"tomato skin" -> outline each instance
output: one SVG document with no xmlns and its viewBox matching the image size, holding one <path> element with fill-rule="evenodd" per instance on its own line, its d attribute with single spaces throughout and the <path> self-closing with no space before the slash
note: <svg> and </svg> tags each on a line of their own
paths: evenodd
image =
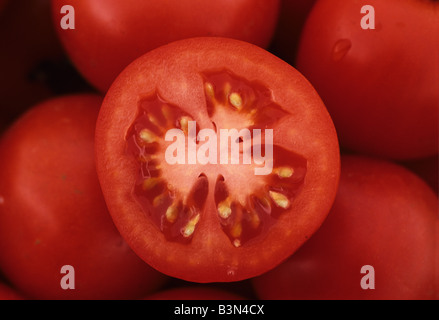
<svg viewBox="0 0 439 320">
<path fill-rule="evenodd" d="M 339 152 L 336 134 L 331 121 L 318 95 L 305 79 L 292 67 L 261 48 L 245 42 L 222 38 L 194 38 L 175 42 L 149 52 L 132 63 L 120 74 L 105 97 L 97 123 L 96 136 L 96 154 L 98 175 L 109 210 L 120 232 L 136 253 L 154 267 L 164 273 L 180 279 L 197 282 L 225 282 L 243 280 L 271 269 L 295 250 L 318 228 L 329 210 L 335 196 L 339 172 Z M 150 93 L 158 91 L 163 99 L 187 112 L 197 116 L 202 125 L 212 125 L 206 113 L 206 99 L 203 82 L 200 72 L 207 70 L 230 70 L 249 81 L 260 81 L 268 87 L 276 102 L 295 116 L 288 116 L 275 127 L 274 143 L 294 151 L 307 159 L 308 170 L 302 190 L 295 200 L 294 213 L 284 213 L 267 232 L 262 243 L 256 240 L 246 246 L 235 248 L 221 230 L 218 221 L 216 207 L 209 203 L 200 222 L 200 226 L 190 245 L 168 241 L 135 200 L 132 193 L 139 169 L 137 161 L 126 153 L 126 136 L 138 112 L 139 99 Z M 236 175 L 230 175 L 230 184 L 244 193 L 248 188 L 248 181 L 239 177 L 240 166 L 236 168 Z M 183 175 L 188 171 L 184 166 L 170 180 L 183 180 L 190 185 L 193 181 Z M 218 176 L 207 176 L 211 191 Z"/>
<path fill-rule="evenodd" d="M 321 0 L 316 3 L 304 29 L 296 63 L 298 70 L 302 72 L 317 89 L 334 120 L 342 147 L 365 154 L 374 155 L 399 160 L 413 159 L 427 157 L 438 153 L 439 79 L 439 63 L 437 57 L 439 50 L 439 3 L 432 1 L 395 0 L 385 1 L 374 0 L 368 1 Z M 359 12 L 365 4 L 375 7 L 376 30 L 363 30 L 360 25 L 361 18 L 365 15 Z"/>
<path fill-rule="evenodd" d="M 19 119 L 4 135 L 0 144 L 0 200 L 0 268 L 13 285 L 32 299 L 123 299 L 139 297 L 159 287 L 166 278 L 148 266 L 133 253 L 118 233 L 108 213 L 97 178 L 94 161 L 94 136 L 95 124 L 102 98 L 96 95 L 66 95 L 45 101 L 37 105 Z M 63 275 L 60 268 L 65 265 L 71 265 L 75 271 L 75 290 L 63 290 L 60 285 Z"/>
<path fill-rule="evenodd" d="M 252 281 L 259 298 L 266 299 L 428 299 L 433 298 L 434 260 L 434 225 L 437 220 L 438 200 L 426 183 L 404 167 L 386 161 L 358 156 L 342 156 L 339 190 L 333 207 L 327 218 L 320 228 L 307 243 L 279 267 Z M 360 282 L 365 275 L 360 272 L 363 265 L 371 265 L 375 271 L 375 289 L 362 290 Z"/>
<path fill-rule="evenodd" d="M 224 0 L 214 1 L 194 0 L 174 1 L 170 0 L 154 1 L 136 0 L 132 1 L 104 0 L 81 1 L 52 0 L 53 16 L 60 37 L 69 55 L 77 67 L 88 81 L 104 93 L 116 77 L 131 61 L 150 50 L 173 41 L 186 38 L 202 36 L 216 36 L 229 37 L 244 40 L 265 47 L 269 44 L 276 24 L 279 8 L 279 0 L 240 0 L 232 1 Z M 62 30 L 58 24 L 61 19 L 60 8 L 64 5 L 72 5 L 75 9 L 77 24 L 75 30 Z"/>
</svg>

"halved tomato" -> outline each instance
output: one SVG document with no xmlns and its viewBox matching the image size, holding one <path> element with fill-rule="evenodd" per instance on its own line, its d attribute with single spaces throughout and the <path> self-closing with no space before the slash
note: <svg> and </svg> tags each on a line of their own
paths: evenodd
<svg viewBox="0 0 439 320">
<path fill-rule="evenodd" d="M 119 231 L 136 253 L 152 266 L 166 274 L 189 281 L 204 282 L 242 280 L 262 273 L 274 267 L 290 255 L 312 235 L 325 218 L 335 197 L 339 174 L 339 154 L 337 137 L 332 121 L 317 93 L 304 77 L 288 64 L 261 48 L 243 41 L 221 38 L 194 38 L 175 42 L 157 49 L 139 58 L 126 68 L 113 84 L 105 97 L 98 119 L 96 133 L 96 154 L 98 174 L 109 210 Z"/>
</svg>

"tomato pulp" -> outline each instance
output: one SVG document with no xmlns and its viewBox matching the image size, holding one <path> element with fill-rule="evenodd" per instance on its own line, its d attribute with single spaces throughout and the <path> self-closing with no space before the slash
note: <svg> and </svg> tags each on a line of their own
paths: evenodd
<svg viewBox="0 0 439 320">
<path fill-rule="evenodd" d="M 329 210 L 335 196 L 339 173 L 339 153 L 336 132 L 324 105 L 311 85 L 293 67 L 259 47 L 242 41 L 222 38 L 194 38 L 175 42 L 147 53 L 128 66 L 115 81 L 106 95 L 97 121 L 96 138 L 96 158 L 98 175 L 109 210 L 118 229 L 136 253 L 153 267 L 168 275 L 195 282 L 236 281 L 251 277 L 269 270 L 286 258 L 305 242 L 321 224 Z"/>
</svg>

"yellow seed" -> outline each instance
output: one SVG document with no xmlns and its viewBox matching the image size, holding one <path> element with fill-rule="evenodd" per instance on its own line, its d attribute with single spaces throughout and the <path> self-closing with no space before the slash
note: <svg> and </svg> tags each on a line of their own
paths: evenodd
<svg viewBox="0 0 439 320">
<path fill-rule="evenodd" d="M 241 245 L 241 241 L 239 239 L 235 239 L 233 242 L 233 245 L 236 247 L 240 247 Z"/>
<path fill-rule="evenodd" d="M 250 216 L 250 223 L 252 227 L 256 229 L 260 224 L 260 220 L 259 215 L 254 211 L 252 210 L 249 212 Z"/>
<path fill-rule="evenodd" d="M 150 122 L 154 125 L 155 125 L 157 129 L 158 129 L 162 132 L 166 131 L 159 119 L 153 115 L 149 113 L 147 114 L 148 118 L 149 122 Z"/>
<path fill-rule="evenodd" d="M 231 84 L 228 82 L 226 82 L 224 86 L 224 94 L 226 97 L 229 96 L 230 93 L 232 88 Z"/>
<path fill-rule="evenodd" d="M 277 206 L 286 209 L 290 204 L 290 203 L 287 197 L 284 195 L 280 193 L 272 191 L 269 191 L 269 194 L 272 200 L 274 201 Z"/>
<path fill-rule="evenodd" d="M 164 202 L 166 197 L 169 195 L 167 194 L 169 193 L 165 192 L 161 194 L 155 197 L 154 196 L 153 202 L 153 206 L 157 207 L 158 206 Z"/>
<path fill-rule="evenodd" d="M 289 178 L 293 175 L 294 171 L 294 169 L 289 167 L 280 167 L 278 168 L 277 168 L 273 171 L 281 178 Z"/>
<path fill-rule="evenodd" d="M 215 95 L 214 88 L 212 84 L 208 82 L 206 82 L 205 85 L 205 91 L 208 96 L 208 97 L 213 98 Z"/>
<path fill-rule="evenodd" d="M 188 122 L 193 120 L 190 117 L 186 116 L 182 116 L 180 119 L 179 124 L 180 122 L 180 126 L 183 132 L 187 134 L 188 132 Z"/>
<path fill-rule="evenodd" d="M 239 110 L 242 108 L 242 100 L 241 96 L 237 93 L 233 92 L 235 93 L 231 93 L 229 97 L 229 100 L 232 106 Z"/>
<path fill-rule="evenodd" d="M 221 218 L 226 219 L 230 216 L 232 212 L 231 207 L 231 202 L 230 198 L 226 198 L 225 200 L 221 201 L 218 205 L 218 212 Z"/>
<path fill-rule="evenodd" d="M 200 214 L 198 214 L 190 220 L 186 225 L 183 230 L 183 236 L 186 237 L 190 237 L 193 233 L 197 224 L 198 223 L 200 218 Z"/>
<path fill-rule="evenodd" d="M 173 223 L 175 222 L 178 216 L 178 205 L 174 203 L 167 208 L 166 214 L 166 218 L 168 222 Z"/>
<path fill-rule="evenodd" d="M 163 104 L 161 107 L 161 112 L 164 117 L 167 121 L 167 122 L 168 127 L 171 123 L 170 121 L 172 118 L 173 117 L 171 109 L 168 104 Z"/>
<path fill-rule="evenodd" d="M 234 223 L 236 224 L 232 227 L 231 231 L 231 235 L 233 238 L 237 238 L 241 236 L 242 232 L 242 225 L 239 221 L 238 223 Z"/>
<path fill-rule="evenodd" d="M 144 142 L 148 143 L 152 143 L 157 141 L 158 138 L 157 137 L 153 132 L 148 129 L 142 129 L 139 134 L 140 139 Z"/>
<path fill-rule="evenodd" d="M 148 191 L 152 189 L 159 183 L 161 179 L 159 178 L 152 178 L 152 177 L 144 180 L 142 185 L 143 189 L 144 190 Z"/>
</svg>

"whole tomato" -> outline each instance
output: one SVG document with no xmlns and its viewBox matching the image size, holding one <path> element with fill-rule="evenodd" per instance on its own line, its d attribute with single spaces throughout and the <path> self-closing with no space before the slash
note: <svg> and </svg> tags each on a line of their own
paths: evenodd
<svg viewBox="0 0 439 320">
<path fill-rule="evenodd" d="M 122 299 L 142 296 L 158 288 L 166 278 L 147 265 L 134 254 L 118 233 L 107 210 L 96 174 L 94 159 L 94 136 L 95 124 L 102 98 L 100 96 L 83 94 L 63 96 L 47 100 L 35 106 L 17 120 L 1 139 L 0 147 L 0 268 L 12 285 L 31 298 L 42 299 Z M 67 282 L 75 287 L 67 287 Z"/>
<path fill-rule="evenodd" d="M 281 6 L 276 30 L 269 48 L 270 51 L 282 59 L 294 66 L 301 34 L 307 18 L 316 0 L 281 0 Z"/>
<path fill-rule="evenodd" d="M 439 139 L 439 2 L 430 0 L 360 0 L 356 1 L 334 0 L 318 0 L 315 5 L 305 25 L 298 53 L 296 66 L 316 88 L 334 120 L 342 147 L 361 153 L 394 159 L 403 160 L 427 157 L 438 153 Z"/>
<path fill-rule="evenodd" d="M 60 37 L 69 55 L 76 66 L 88 81 L 104 93 L 116 77 L 131 61 L 150 50 L 173 41 L 185 38 L 203 36 L 218 36 L 235 38 L 253 43 L 265 47 L 269 45 L 277 20 L 279 8 L 279 0 L 218 0 L 214 1 L 196 0 L 131 0 L 127 1 L 113 0 L 94 0 L 82 1 L 52 0 L 53 16 Z M 73 7 L 76 19 L 75 29 L 62 29 L 60 23 L 63 16 L 60 12 L 65 4 Z"/>
<path fill-rule="evenodd" d="M 435 243 L 435 224 L 438 220 L 438 199 L 426 183 L 406 168 L 386 161 L 358 156 L 342 156 L 341 175 L 339 189 L 333 208 L 319 230 L 294 254 L 279 267 L 253 280 L 259 298 L 266 299 L 362 299 L 385 300 L 404 299 L 433 299 L 435 290 L 434 278 L 437 271 L 435 263 L 436 248 Z"/>
<path fill-rule="evenodd" d="M 77 92 L 90 88 L 71 65 L 66 56 L 57 35 L 51 19 L 50 0 L 14 0 L 7 2 L 0 16 L 0 41 L 1 45 L 0 56 L 0 130 L 1 132 L 26 110 L 35 104 L 56 94 Z"/>
</svg>

